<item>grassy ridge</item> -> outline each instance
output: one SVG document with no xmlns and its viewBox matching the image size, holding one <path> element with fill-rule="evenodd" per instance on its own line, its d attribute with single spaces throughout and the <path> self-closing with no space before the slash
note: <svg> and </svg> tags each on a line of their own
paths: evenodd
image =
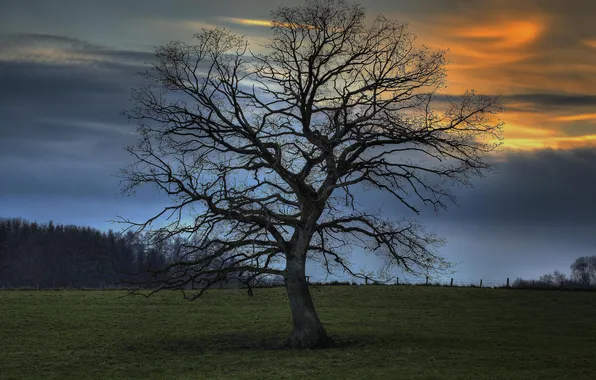
<svg viewBox="0 0 596 380">
<path fill-rule="evenodd" d="M 348 287 L 313 287 L 313 296 L 321 317 L 330 334 L 343 342 L 338 348 L 319 351 L 295 351 L 274 349 L 289 334 L 290 316 L 284 289 L 257 289 L 253 299 L 243 291 L 215 290 L 195 302 L 184 301 L 177 293 L 160 293 L 148 299 L 140 297 L 121 297 L 124 293 L 116 291 L 0 291 L 0 379 L 263 379 L 535 379 L 596 379 L 596 293 L 435 287 L 346 286 Z"/>
</svg>

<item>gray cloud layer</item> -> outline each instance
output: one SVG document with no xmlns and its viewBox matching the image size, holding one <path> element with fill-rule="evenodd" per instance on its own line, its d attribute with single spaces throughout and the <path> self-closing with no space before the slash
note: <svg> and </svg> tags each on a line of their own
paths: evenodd
<svg viewBox="0 0 596 380">
<path fill-rule="evenodd" d="M 45 35 L 25 35 L 0 38 L 4 47 L 49 46 L 53 49 L 49 57 L 56 55 L 57 61 L 23 61 L 18 51 L 7 59 L 0 60 L 0 162 L 0 196 L 58 195 L 105 199 L 112 199 L 119 189 L 118 181 L 113 175 L 131 159 L 123 149 L 137 139 L 134 134 L 135 126 L 127 124 L 127 120 L 118 113 L 127 106 L 131 87 L 138 83 L 138 78 L 135 74 L 143 68 L 143 62 L 152 55 L 133 52 L 108 50 L 76 39 Z M 89 59 L 82 62 L 72 62 L 70 57 L 87 53 Z"/>
<path fill-rule="evenodd" d="M 544 150 L 520 153 L 507 153 L 505 162 L 499 163 L 497 172 L 477 184 L 475 190 L 462 192 L 459 197 L 463 207 L 452 212 L 451 218 L 485 223 L 507 225 L 548 225 L 552 224 L 567 225 L 590 225 L 596 228 L 596 148 L 582 148 L 570 150 Z"/>
</svg>

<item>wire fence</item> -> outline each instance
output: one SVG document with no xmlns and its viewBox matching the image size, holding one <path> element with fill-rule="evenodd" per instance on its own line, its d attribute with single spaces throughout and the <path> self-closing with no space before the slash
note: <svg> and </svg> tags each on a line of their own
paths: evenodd
<svg viewBox="0 0 596 380">
<path fill-rule="evenodd" d="M 511 287 L 513 284 L 508 277 L 502 280 L 494 280 L 478 279 L 477 281 L 463 280 L 458 280 L 454 278 L 444 279 L 434 279 L 429 277 L 425 278 L 416 278 L 396 277 L 392 280 L 383 282 L 379 282 L 369 278 L 365 278 L 363 282 L 339 281 L 321 282 L 315 281 L 311 281 L 307 278 L 308 282 L 315 285 L 410 285 L 419 286 L 423 285 L 432 286 L 472 287 L 484 287 L 488 288 Z"/>
<path fill-rule="evenodd" d="M 596 291 L 596 284 L 592 283 L 579 283 L 568 280 L 560 283 L 547 283 L 536 280 L 526 280 L 518 279 L 511 281 L 509 277 L 501 280 L 479 278 L 475 281 L 457 279 L 453 278 L 433 279 L 429 277 L 421 278 L 394 277 L 393 281 L 379 282 L 366 278 L 361 282 L 357 283 L 352 281 L 332 281 L 320 282 L 310 278 L 307 276 L 306 280 L 311 286 L 317 286 L 358 285 L 356 286 L 377 285 L 421 286 L 462 287 L 495 288 L 553 289 L 568 290 L 589 290 Z M 0 289 L 5 290 L 15 289 L 42 290 L 59 290 L 64 289 L 83 290 L 109 290 L 128 289 L 124 287 L 108 282 L 100 282 L 97 287 L 79 287 L 71 283 L 68 287 L 56 287 L 40 282 L 23 285 L 14 286 L 7 281 L 0 280 Z M 284 286 L 284 282 L 278 282 L 272 283 L 264 282 L 250 285 L 255 288 L 264 287 L 277 287 Z M 242 288 L 241 283 L 236 286 L 223 285 L 221 286 L 214 286 L 211 288 L 231 288 L 238 287 Z M 195 289 L 195 287 L 188 283 L 188 289 Z"/>
<path fill-rule="evenodd" d="M 445 279 L 419 278 L 411 278 L 395 277 L 393 281 L 377 282 L 370 279 L 365 279 L 363 283 L 333 281 L 329 283 L 312 283 L 315 285 L 383 285 L 406 286 L 430 286 L 453 287 L 497 288 L 527 289 L 546 290 L 596 291 L 596 283 L 592 282 L 580 282 L 569 279 L 564 279 L 560 281 L 547 282 L 539 280 L 525 280 L 521 278 L 516 278 L 513 282 L 509 277 L 502 280 L 486 279 L 481 278 L 475 281 L 465 280 L 458 280 L 454 278 Z"/>
<path fill-rule="evenodd" d="M 429 278 L 412 280 L 396 278 L 394 284 L 401 285 L 422 285 L 445 286 L 468 287 L 485 287 L 489 288 L 502 287 L 509 287 L 512 285 L 510 279 L 506 278 L 502 280 L 486 279 L 481 278 L 475 281 L 465 280 L 458 280 L 454 278 L 446 279 L 435 279 Z"/>
</svg>

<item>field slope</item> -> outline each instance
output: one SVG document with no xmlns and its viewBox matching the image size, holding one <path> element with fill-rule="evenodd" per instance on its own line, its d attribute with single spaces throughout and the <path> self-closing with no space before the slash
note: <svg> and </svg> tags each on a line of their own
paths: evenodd
<svg viewBox="0 0 596 380">
<path fill-rule="evenodd" d="M 290 316 L 284 289 L 256 289 L 253 299 L 240 290 L 216 290 L 193 302 L 184 301 L 178 293 L 162 293 L 148 299 L 128 296 L 119 291 L 0 291 L 0 379 L 279 379 L 596 379 L 596 293 L 492 289 L 386 286 L 313 287 L 315 303 L 330 334 L 341 342 L 339 348 L 317 351 L 292 351 L 275 348 L 290 331 Z"/>
</svg>

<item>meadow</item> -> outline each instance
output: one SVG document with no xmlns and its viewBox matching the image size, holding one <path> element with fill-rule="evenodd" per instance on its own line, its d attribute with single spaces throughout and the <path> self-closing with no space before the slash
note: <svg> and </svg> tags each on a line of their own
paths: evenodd
<svg viewBox="0 0 596 380">
<path fill-rule="evenodd" d="M 313 297 L 323 323 L 339 345 L 333 349 L 297 351 L 279 348 L 290 331 L 291 320 L 284 288 L 255 289 L 254 297 L 248 297 L 245 290 L 214 290 L 194 302 L 185 301 L 178 292 L 163 292 L 147 298 L 126 295 L 124 291 L 0 291 L 0 379 L 306 379 L 596 379 L 596 293 L 528 290 L 405 286 L 328 286 L 312 288 Z"/>
</svg>

